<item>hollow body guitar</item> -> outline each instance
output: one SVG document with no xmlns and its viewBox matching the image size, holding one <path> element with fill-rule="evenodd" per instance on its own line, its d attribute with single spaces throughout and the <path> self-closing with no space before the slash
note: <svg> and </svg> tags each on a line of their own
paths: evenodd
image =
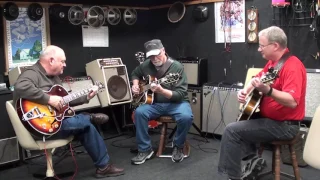
<svg viewBox="0 0 320 180">
<path fill-rule="evenodd" d="M 242 107 L 240 111 L 241 112 L 237 119 L 237 121 L 248 120 L 250 119 L 252 115 L 258 108 L 260 104 L 261 99 L 263 95 L 256 89 L 254 87 L 248 94 L 246 98 L 246 102 Z M 261 82 L 265 84 L 272 84 L 277 77 L 278 79 L 278 70 L 274 70 L 273 68 L 270 68 L 266 74 L 261 78 Z"/>
<path fill-rule="evenodd" d="M 43 91 L 49 95 L 53 95 L 62 97 L 63 101 L 62 109 L 59 111 L 53 107 L 49 105 L 45 105 L 41 104 L 21 98 L 16 102 L 16 110 L 20 119 L 25 127 L 28 129 L 31 134 L 37 137 L 48 136 L 54 135 L 56 133 L 60 130 L 63 118 L 75 116 L 74 110 L 69 106 L 69 102 L 79 98 L 90 93 L 92 88 L 85 89 L 74 93 L 69 94 L 65 89 L 65 88 L 60 85 L 53 85 L 49 91 Z M 105 88 L 102 83 L 96 83 L 99 91 Z"/>
<path fill-rule="evenodd" d="M 162 78 L 158 80 L 154 77 L 149 75 L 144 79 L 146 80 L 141 80 L 139 83 L 140 93 L 138 94 L 134 94 L 133 97 L 132 106 L 136 108 L 142 104 L 152 104 L 154 99 L 154 92 L 151 91 L 151 85 L 152 83 L 159 84 L 171 84 L 175 83 L 179 80 L 180 76 L 180 74 L 178 73 L 169 73 L 169 74 Z"/>
</svg>

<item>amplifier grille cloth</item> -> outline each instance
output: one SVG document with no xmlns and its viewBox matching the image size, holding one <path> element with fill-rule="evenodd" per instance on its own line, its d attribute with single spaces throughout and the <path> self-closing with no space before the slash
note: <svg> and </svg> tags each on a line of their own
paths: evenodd
<svg viewBox="0 0 320 180">
<path fill-rule="evenodd" d="M 239 103 L 237 100 L 237 91 L 240 89 L 235 88 L 219 87 L 207 86 L 203 86 L 203 102 L 202 125 L 202 131 L 204 132 L 222 135 L 225 128 L 230 122 L 235 122 L 237 118 L 240 113 L 239 108 Z"/>
<path fill-rule="evenodd" d="M 306 98 L 306 103 L 305 112 L 306 112 L 305 116 L 308 117 L 313 117 L 317 107 L 320 105 L 320 92 L 319 94 L 320 88 L 320 73 L 307 73 L 307 79 Z"/>
<path fill-rule="evenodd" d="M 0 164 L 3 164 L 11 162 L 17 161 L 20 159 L 19 154 L 18 142 L 16 137 L 11 137 L 13 138 L 1 139 L 0 142 Z"/>
</svg>

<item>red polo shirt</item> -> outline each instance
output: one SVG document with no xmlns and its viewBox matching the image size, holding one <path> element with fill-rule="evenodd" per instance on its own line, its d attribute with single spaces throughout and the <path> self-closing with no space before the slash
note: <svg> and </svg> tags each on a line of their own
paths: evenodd
<svg viewBox="0 0 320 180">
<path fill-rule="evenodd" d="M 263 97 L 260 104 L 260 113 L 262 117 L 266 117 L 275 120 L 302 120 L 305 116 L 305 107 L 306 85 L 306 70 L 302 62 L 295 56 L 291 56 L 285 63 L 279 73 L 279 77 L 275 80 L 271 87 L 280 91 L 289 93 L 293 97 L 297 104 L 297 107 L 293 109 L 282 105 L 275 101 L 272 97 L 264 96 Z M 267 72 L 270 67 L 275 67 L 277 63 L 275 63 L 269 60 L 264 68 L 257 76 L 261 78 L 262 72 Z"/>
</svg>

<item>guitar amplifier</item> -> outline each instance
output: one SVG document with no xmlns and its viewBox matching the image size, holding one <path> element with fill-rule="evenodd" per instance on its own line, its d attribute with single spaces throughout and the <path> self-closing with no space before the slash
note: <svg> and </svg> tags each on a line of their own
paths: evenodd
<svg viewBox="0 0 320 180">
<path fill-rule="evenodd" d="M 16 137 L 12 137 L 10 138 L 0 139 L 0 153 L 1 151 L 0 160 L 0 165 L 9 163 L 14 162 L 20 161 L 19 148 L 18 142 Z"/>
<path fill-rule="evenodd" d="M 177 58 L 177 59 L 184 67 L 184 71 L 186 74 L 188 82 L 189 85 L 194 86 L 201 86 L 205 83 L 207 83 L 208 75 L 208 64 L 207 59 L 203 59 L 192 57 L 187 57 L 185 58 Z"/>
<path fill-rule="evenodd" d="M 222 135 L 226 126 L 231 122 L 235 122 L 240 113 L 239 108 L 240 104 L 237 99 L 237 93 L 240 89 L 240 87 L 235 85 L 227 85 L 220 84 L 216 85 L 204 85 L 203 88 L 202 95 L 203 103 L 202 108 L 203 106 L 202 113 L 202 131 L 205 132 L 215 134 Z"/>
<path fill-rule="evenodd" d="M 65 89 L 70 93 L 76 92 L 81 90 L 89 88 L 94 85 L 94 83 L 90 76 L 84 76 L 82 77 L 74 77 L 76 78 L 70 77 L 65 77 L 63 80 L 62 84 Z M 99 98 L 98 100 L 98 96 L 94 96 L 89 102 L 89 103 L 76 106 L 72 107 L 75 111 L 79 111 L 93 108 L 100 107 L 101 107 L 101 104 Z"/>
<path fill-rule="evenodd" d="M 318 92 L 320 88 L 320 69 L 307 69 L 307 80 L 306 97 L 305 116 L 306 116 L 305 120 L 309 120 L 311 121 L 316 110 L 320 103 L 320 95 Z"/>
<path fill-rule="evenodd" d="M 190 104 L 194 119 L 193 120 L 194 125 L 201 130 L 202 120 L 202 98 L 202 88 L 200 87 L 189 87 L 187 91 L 188 91 L 188 96 L 190 103 Z M 199 135 L 199 133 L 192 125 L 188 133 Z M 176 125 L 175 123 L 170 123 L 169 122 L 168 127 L 173 129 Z"/>
</svg>

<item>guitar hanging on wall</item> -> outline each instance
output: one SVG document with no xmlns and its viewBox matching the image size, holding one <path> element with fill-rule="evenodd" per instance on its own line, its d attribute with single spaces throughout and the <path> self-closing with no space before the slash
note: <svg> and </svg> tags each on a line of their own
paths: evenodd
<svg viewBox="0 0 320 180">
<path fill-rule="evenodd" d="M 31 134 L 37 137 L 48 136 L 54 135 L 56 133 L 60 130 L 63 119 L 67 117 L 71 117 L 75 115 L 74 110 L 69 106 L 69 102 L 70 102 L 83 96 L 88 95 L 91 91 L 91 87 L 86 89 L 81 90 L 77 92 L 69 94 L 67 90 L 62 86 L 57 84 L 51 87 L 49 91 L 44 92 L 49 95 L 54 95 L 62 97 L 64 103 L 60 112 L 53 107 L 49 105 L 45 105 L 34 102 L 21 98 L 16 102 L 16 108 L 18 115 L 24 126 L 28 129 Z M 106 87 L 100 82 L 97 82 L 94 84 L 98 86 L 98 91 L 100 91 Z"/>
</svg>

